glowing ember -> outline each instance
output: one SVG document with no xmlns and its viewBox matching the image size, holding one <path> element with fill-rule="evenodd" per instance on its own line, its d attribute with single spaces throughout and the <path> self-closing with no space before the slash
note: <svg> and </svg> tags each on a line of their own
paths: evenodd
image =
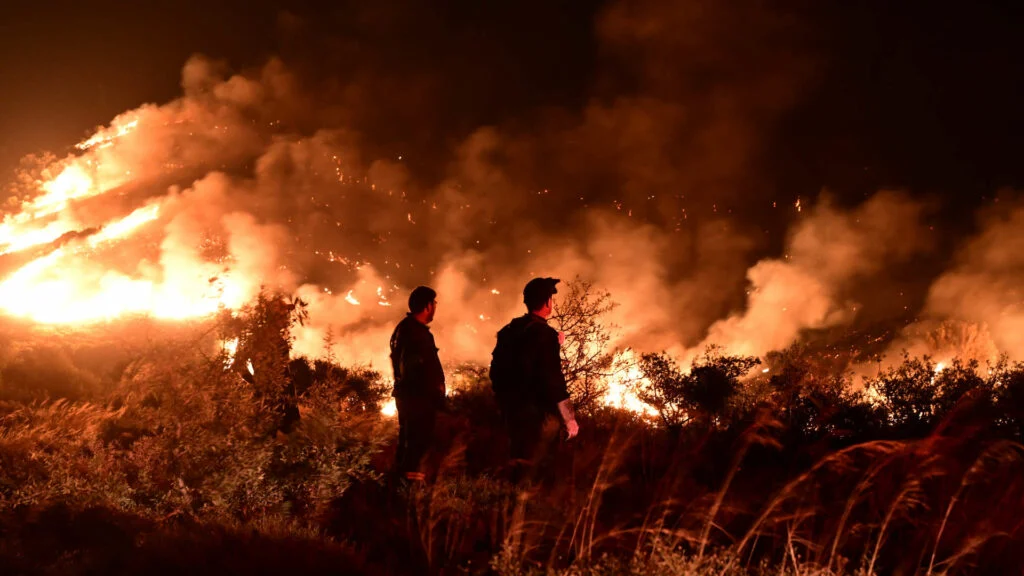
<svg viewBox="0 0 1024 576">
<path fill-rule="evenodd" d="M 390 307 L 391 303 L 387 301 L 387 296 L 383 292 L 383 287 L 379 286 L 377 289 L 377 295 L 379 299 L 378 305 L 385 307 Z"/>
<path fill-rule="evenodd" d="M 225 360 L 224 365 L 227 370 L 234 362 L 239 343 L 239 338 L 234 338 L 234 339 L 222 341 L 221 345 L 225 355 Z"/>
<path fill-rule="evenodd" d="M 349 290 L 346 296 L 345 295 L 345 300 L 349 303 L 356 306 L 360 305 L 359 300 L 355 298 L 353 294 L 353 290 Z"/>
</svg>

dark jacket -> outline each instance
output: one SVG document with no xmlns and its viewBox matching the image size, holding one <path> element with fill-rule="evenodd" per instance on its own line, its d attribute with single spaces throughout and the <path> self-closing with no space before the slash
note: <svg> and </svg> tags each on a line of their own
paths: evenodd
<svg viewBox="0 0 1024 576">
<path fill-rule="evenodd" d="M 528 404 L 547 412 L 557 413 L 557 404 L 569 398 L 565 378 L 562 371 L 560 347 L 558 332 L 547 324 L 546 320 L 534 314 L 530 313 L 512 320 L 499 334 L 499 343 L 503 340 L 518 340 L 517 352 L 520 356 L 518 369 L 521 382 L 502 399 L 508 404 Z"/>
<path fill-rule="evenodd" d="M 406 398 L 419 397 L 440 400 L 445 397 L 445 378 L 434 339 L 428 327 L 415 319 L 410 313 L 396 326 L 390 341 L 391 359 L 395 380 L 393 396 Z"/>
</svg>

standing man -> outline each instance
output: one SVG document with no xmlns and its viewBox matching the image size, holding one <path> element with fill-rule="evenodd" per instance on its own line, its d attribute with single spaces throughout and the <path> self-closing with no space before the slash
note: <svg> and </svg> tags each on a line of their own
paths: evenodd
<svg viewBox="0 0 1024 576">
<path fill-rule="evenodd" d="M 553 278 L 534 278 L 525 286 L 523 294 L 528 313 L 513 320 L 498 332 L 497 343 L 492 355 L 490 377 L 510 439 L 510 454 L 513 461 L 513 481 L 517 483 L 525 468 L 533 466 L 543 457 L 552 439 L 556 423 L 560 421 L 568 439 L 575 437 L 579 430 L 562 371 L 560 349 L 565 336 L 546 324 L 553 307 L 552 296 L 557 293 L 556 285 L 561 281 Z"/>
<path fill-rule="evenodd" d="M 445 397 L 445 379 L 435 342 L 428 325 L 433 319 L 437 307 L 436 292 L 429 287 L 419 286 L 412 291 L 409 298 L 409 313 L 396 327 L 390 340 L 391 360 L 394 373 L 394 392 L 399 422 L 399 435 L 395 466 L 397 474 L 409 481 L 425 481 L 425 476 L 421 468 L 422 461 L 431 444 L 437 412 L 443 405 Z"/>
</svg>

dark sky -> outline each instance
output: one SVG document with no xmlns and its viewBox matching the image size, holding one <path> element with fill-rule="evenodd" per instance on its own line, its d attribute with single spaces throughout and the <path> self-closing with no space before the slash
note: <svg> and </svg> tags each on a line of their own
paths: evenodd
<svg viewBox="0 0 1024 576">
<path fill-rule="evenodd" d="M 609 2 L 583 0 L 499 2 L 462 0 L 386 2 L 231 2 L 182 0 L 173 2 L 32 2 L 8 0 L 0 10 L 0 168 L 7 174 L 23 154 L 49 149 L 61 154 L 96 126 L 143 102 L 163 102 L 179 95 L 180 67 L 193 52 L 227 60 L 235 68 L 259 65 L 276 53 L 314 77 L 351 76 L 369 68 L 399 84 L 408 76 L 441 87 L 425 92 L 431 103 L 414 112 L 420 121 L 394 121 L 408 103 L 380 101 L 380 118 L 364 120 L 379 146 L 450 146 L 480 125 L 513 123 L 544 107 L 577 107 L 609 83 L 595 35 L 595 17 Z M 1024 12 L 1020 3 L 844 1 L 782 2 L 799 15 L 809 38 L 802 46 L 817 63 L 797 105 L 784 114 L 768 145 L 775 183 L 800 195 L 828 186 L 853 199 L 879 186 L 904 186 L 970 203 L 1000 187 L 1024 185 L 1023 134 L 1024 59 L 1018 38 Z M 282 7 L 306 23 L 297 38 Z"/>
</svg>

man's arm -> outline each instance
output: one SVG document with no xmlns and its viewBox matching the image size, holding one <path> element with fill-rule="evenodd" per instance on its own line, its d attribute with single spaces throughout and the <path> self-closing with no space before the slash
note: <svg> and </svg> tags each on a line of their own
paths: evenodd
<svg viewBox="0 0 1024 576">
<path fill-rule="evenodd" d="M 444 376 L 433 338 L 430 333 L 424 330 L 411 331 L 407 336 L 401 359 L 403 373 L 409 390 L 420 393 L 437 393 L 444 394 Z"/>
<path fill-rule="evenodd" d="M 541 377 L 544 387 L 542 392 L 546 401 L 553 405 L 557 405 L 569 398 L 565 378 L 562 371 L 560 349 L 557 332 L 552 329 L 545 327 L 541 333 L 538 354 L 538 371 Z"/>
<path fill-rule="evenodd" d="M 545 386 L 545 394 L 548 401 L 556 406 L 560 417 L 567 432 L 567 437 L 571 439 L 578 433 L 578 428 L 564 375 L 562 371 L 560 349 L 561 345 L 559 333 L 551 329 L 544 331 L 539 361 L 539 367 Z"/>
<path fill-rule="evenodd" d="M 427 340 L 423 354 L 425 361 L 425 377 L 427 389 L 438 394 L 442 399 L 445 395 L 445 377 L 438 353 L 438 349 L 431 333 L 427 333 Z"/>
</svg>

